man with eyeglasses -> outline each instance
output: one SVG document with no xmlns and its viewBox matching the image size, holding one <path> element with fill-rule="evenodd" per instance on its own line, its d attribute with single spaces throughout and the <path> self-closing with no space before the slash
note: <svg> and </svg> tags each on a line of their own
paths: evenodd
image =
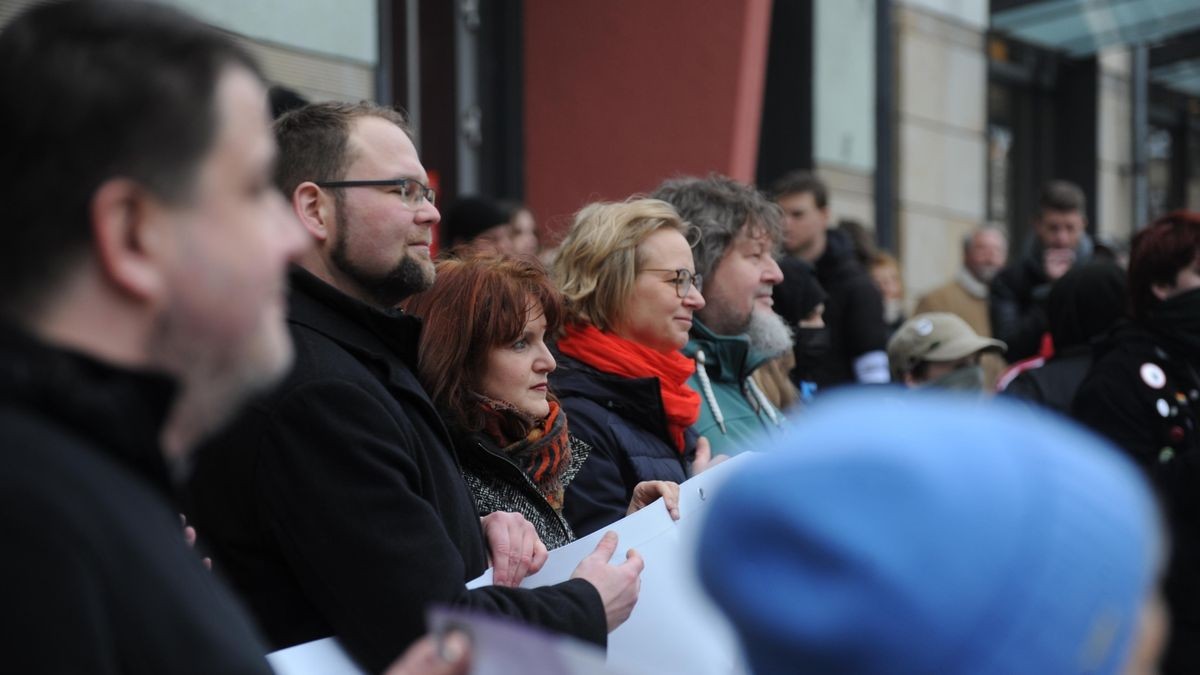
<svg viewBox="0 0 1200 675">
<path fill-rule="evenodd" d="M 696 371 L 688 385 L 701 394 L 700 420 L 692 427 L 710 442 L 713 454 L 733 455 L 752 448 L 757 437 L 780 428 L 785 418 L 754 381 L 753 373 L 769 361 L 790 351 L 793 343 L 789 328 L 773 310 L 772 288 L 782 280 L 782 273 L 773 256 L 782 234 L 780 210 L 754 189 L 722 176 L 672 179 L 661 185 L 651 196 L 672 203 L 683 219 L 699 231 L 692 249 L 697 272 L 704 280 L 705 306 L 698 311 L 683 353 L 697 361 Z"/>
<path fill-rule="evenodd" d="M 289 323 L 296 350 L 296 368 L 280 389 L 261 401 L 201 454 L 192 483 L 197 527 L 210 543 L 217 567 L 241 593 L 276 649 L 335 634 L 360 665 L 377 672 L 426 630 L 423 617 L 430 603 L 454 604 L 512 617 L 598 643 L 628 616 L 637 598 L 641 559 L 608 565 L 617 541 L 609 537 L 579 565 L 569 582 L 531 590 L 514 588 L 546 560 L 546 552 L 531 525 L 517 514 L 495 513 L 481 520 L 459 470 L 448 433 L 415 375 L 420 322 L 394 309 L 404 298 L 434 283 L 430 229 L 441 218 L 405 122 L 397 112 L 369 104 L 321 103 L 294 110 L 275 122 L 280 154 L 275 180 L 315 244 L 293 271 Z M 468 592 L 464 584 L 484 571 L 490 554 L 496 585 Z"/>
</svg>

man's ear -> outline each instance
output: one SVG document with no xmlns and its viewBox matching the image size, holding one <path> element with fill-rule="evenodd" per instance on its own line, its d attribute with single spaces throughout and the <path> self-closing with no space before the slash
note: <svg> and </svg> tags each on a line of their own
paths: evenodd
<svg viewBox="0 0 1200 675">
<path fill-rule="evenodd" d="M 1176 288 L 1175 284 L 1156 283 L 1152 283 L 1150 289 L 1154 296 L 1160 301 L 1165 301 Z"/>
<path fill-rule="evenodd" d="M 116 178 L 104 182 L 93 195 L 90 205 L 90 219 L 97 257 L 102 274 L 122 293 L 143 300 L 154 300 L 162 296 L 164 283 L 162 254 L 171 234 L 164 229 L 168 224 L 155 216 L 164 208 L 142 185 L 130 179 Z"/>
<path fill-rule="evenodd" d="M 304 227 L 321 246 L 327 242 L 331 234 L 336 212 L 335 205 L 331 196 L 314 183 L 309 180 L 298 185 L 292 194 L 290 200 L 293 210 Z"/>
</svg>

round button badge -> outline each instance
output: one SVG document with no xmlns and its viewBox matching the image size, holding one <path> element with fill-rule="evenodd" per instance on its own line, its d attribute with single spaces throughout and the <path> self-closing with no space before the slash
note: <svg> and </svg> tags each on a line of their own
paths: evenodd
<svg viewBox="0 0 1200 675">
<path fill-rule="evenodd" d="M 1144 363 L 1140 368 L 1140 377 L 1145 384 L 1153 389 L 1160 389 L 1166 385 L 1166 377 L 1164 372 L 1157 364 L 1151 363 Z"/>
</svg>

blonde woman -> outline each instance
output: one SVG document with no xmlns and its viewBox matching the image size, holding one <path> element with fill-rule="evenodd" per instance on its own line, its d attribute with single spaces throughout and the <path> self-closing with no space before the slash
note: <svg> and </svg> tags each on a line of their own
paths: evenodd
<svg viewBox="0 0 1200 675">
<path fill-rule="evenodd" d="M 706 465 L 707 443 L 701 443 L 698 466 L 692 466 L 697 450 L 697 438 L 690 428 L 699 417 L 700 396 L 686 385 L 695 365 L 678 351 L 686 344 L 694 313 L 705 305 L 687 236 L 688 228 L 671 205 L 660 200 L 636 199 L 625 202 L 591 204 L 578 213 L 555 261 L 552 275 L 565 300 L 565 327 L 557 345 L 557 367 L 549 379 L 570 419 L 572 432 L 592 448 L 591 455 L 568 488 L 563 512 L 578 536 L 586 535 L 626 515 L 636 485 L 643 481 L 684 481 L 691 471 Z"/>
</svg>

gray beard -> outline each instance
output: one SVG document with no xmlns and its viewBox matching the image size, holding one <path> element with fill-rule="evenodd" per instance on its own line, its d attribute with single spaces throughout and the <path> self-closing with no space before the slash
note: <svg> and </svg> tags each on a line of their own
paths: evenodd
<svg viewBox="0 0 1200 675">
<path fill-rule="evenodd" d="M 745 333 L 749 339 L 752 350 L 769 358 L 774 358 L 782 355 L 793 348 L 792 331 L 781 317 L 774 312 L 756 308 L 752 311 Z"/>
</svg>

